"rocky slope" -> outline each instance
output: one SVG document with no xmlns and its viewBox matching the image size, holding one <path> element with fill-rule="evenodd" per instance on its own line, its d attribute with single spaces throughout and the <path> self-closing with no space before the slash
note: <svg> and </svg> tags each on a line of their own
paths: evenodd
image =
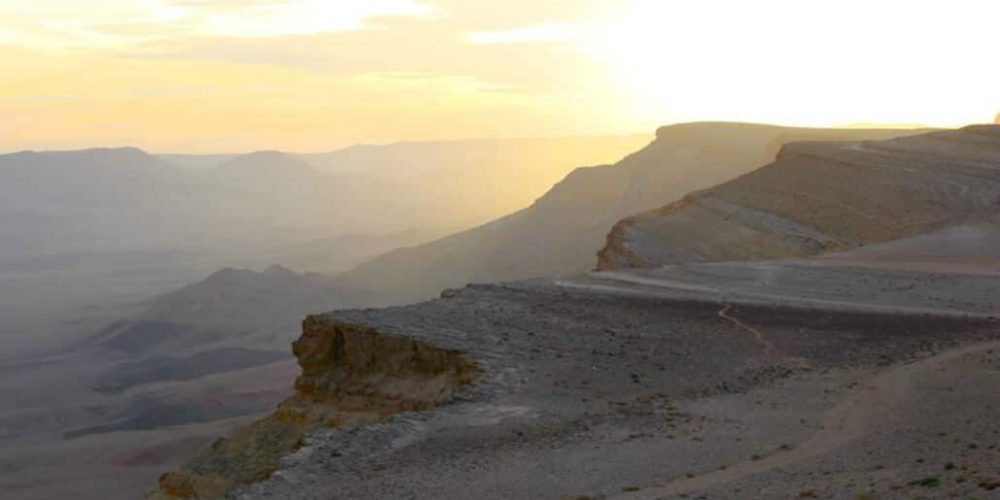
<svg viewBox="0 0 1000 500">
<path fill-rule="evenodd" d="M 926 233 L 948 226 L 984 220 L 1000 212 L 1000 126 L 983 125 L 887 140 L 840 143 L 798 143 L 785 146 L 776 161 L 739 178 L 687 196 L 657 210 L 630 217 L 615 225 L 599 255 L 599 269 L 649 267 L 686 262 L 795 257 L 850 249 Z"/>
<path fill-rule="evenodd" d="M 442 289 L 472 282 L 492 282 L 584 271 L 593 267 L 593 255 L 602 245 L 609 229 L 623 217 L 656 207 L 694 191 L 731 179 L 771 161 L 784 143 L 805 140 L 878 140 L 913 132 L 890 130 L 809 129 L 733 123 L 690 123 L 660 128 L 652 144 L 613 165 L 581 168 L 574 171 L 528 208 L 482 226 L 420 246 L 392 251 L 339 277 L 349 285 L 382 293 L 386 303 L 433 297 Z"/>
</svg>

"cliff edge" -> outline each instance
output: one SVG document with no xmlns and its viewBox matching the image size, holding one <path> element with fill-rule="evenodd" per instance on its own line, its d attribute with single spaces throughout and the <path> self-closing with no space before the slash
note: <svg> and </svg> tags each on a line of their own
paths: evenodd
<svg viewBox="0 0 1000 500">
<path fill-rule="evenodd" d="M 179 470 L 161 475 L 158 491 L 150 498 L 218 498 L 237 487 L 266 479 L 278 466 L 279 459 L 297 449 L 305 437 L 324 428 L 341 428 L 375 423 L 401 412 L 425 410 L 449 401 L 459 389 L 473 381 L 479 368 L 456 350 L 437 348 L 414 338 L 382 334 L 373 329 L 343 324 L 311 316 L 304 319 L 302 336 L 293 343 L 293 351 L 302 370 L 295 382 L 295 394 L 281 403 L 273 414 L 214 443 L 211 447 Z"/>
</svg>

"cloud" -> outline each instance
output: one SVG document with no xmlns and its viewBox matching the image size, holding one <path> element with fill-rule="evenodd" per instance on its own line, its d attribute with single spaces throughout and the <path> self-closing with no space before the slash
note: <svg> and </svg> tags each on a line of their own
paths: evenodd
<svg viewBox="0 0 1000 500">
<path fill-rule="evenodd" d="M 508 44 L 531 43 L 554 43 L 579 41 L 590 38 L 585 29 L 579 26 L 566 24 L 544 24 L 536 26 L 499 31 L 487 31 L 471 32 L 466 35 L 467 39 L 474 44 Z"/>
<path fill-rule="evenodd" d="M 238 8 L 250 6 L 271 5 L 284 5 L 296 3 L 296 0 L 172 0 L 167 2 L 168 4 L 181 7 L 210 8 Z"/>
<path fill-rule="evenodd" d="M 285 2 L 256 2 L 248 6 L 244 5 L 237 9 L 232 8 L 231 2 L 213 2 L 193 9 L 192 15 L 199 19 L 203 34 L 213 36 L 254 37 L 272 37 L 358 30 L 364 28 L 369 19 L 384 16 L 430 16 L 434 11 L 418 0 L 340 0 L 333 2 L 326 0 L 290 0 Z"/>
<path fill-rule="evenodd" d="M 568 86 L 578 88 L 600 80 L 603 76 L 586 55 L 571 44 L 560 41 L 546 41 L 534 35 L 532 43 L 473 43 L 468 39 L 462 22 L 450 17 L 379 19 L 379 29 L 268 38 L 224 37 L 191 37 L 183 39 L 155 40 L 129 47 L 120 54 L 129 58 L 146 59 L 215 61 L 236 64 L 264 65 L 307 70 L 319 73 L 345 76 L 378 73 L 412 73 L 468 76 L 509 88 L 529 89 L 536 92 L 563 92 Z"/>
<path fill-rule="evenodd" d="M 34 0 L 29 3 L 0 3 L 0 42 L 50 49 L 121 48 L 153 39 L 176 40 L 191 37 L 223 37 L 274 38 L 283 36 L 339 32 L 368 29 L 372 20 L 387 16 L 433 17 L 437 10 L 420 0 L 146 0 L 94 0 L 80 3 L 55 0 Z"/>
<path fill-rule="evenodd" d="M 453 19 L 460 20 L 466 31 L 504 31 L 518 28 L 553 24 L 572 25 L 584 25 L 599 22 L 626 8 L 633 0 L 513 0 L 491 1 L 449 0 L 426 0 L 427 4 Z"/>
</svg>

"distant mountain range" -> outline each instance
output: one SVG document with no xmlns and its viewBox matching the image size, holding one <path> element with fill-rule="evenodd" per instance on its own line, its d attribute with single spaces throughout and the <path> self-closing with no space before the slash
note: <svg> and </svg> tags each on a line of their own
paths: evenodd
<svg viewBox="0 0 1000 500">
<path fill-rule="evenodd" d="M 617 159 L 646 140 L 638 135 L 537 140 L 470 141 L 450 143 L 410 143 L 382 146 L 360 146 L 326 154 L 300 155 L 268 150 L 244 155 L 150 155 L 136 148 L 102 149 L 61 152 L 23 152 L 0 156 L 0 236 L 5 242 L 0 261 L 16 256 L 99 249 L 182 248 L 213 246 L 248 246 L 279 242 L 323 240 L 339 234 L 382 234 L 417 229 L 429 234 L 492 218 L 527 204 L 575 166 L 588 161 Z"/>
<path fill-rule="evenodd" d="M 8 243 L 0 260 L 16 255 L 95 250 L 157 248 L 191 248 L 255 244 L 267 241 L 300 241 L 347 232 L 373 232 L 408 229 L 397 217 L 411 210 L 421 215 L 414 207 L 359 210 L 369 198 L 400 189 L 389 182 L 357 176 L 348 177 L 319 171 L 296 157 L 282 153 L 256 153 L 233 158 L 210 169 L 196 171 L 180 169 L 161 159 L 134 148 L 66 152 L 22 153 L 0 156 L 0 218 L 0 231 Z M 360 212 L 357 216 L 344 217 L 344 210 Z"/>
<path fill-rule="evenodd" d="M 167 292 L 224 267 L 261 268 L 276 262 L 298 270 L 334 273 L 343 271 L 383 252 L 431 240 L 526 205 L 579 163 L 616 160 L 649 139 L 642 135 L 415 143 L 355 147 L 324 154 L 304 155 L 266 150 L 243 155 L 153 155 L 132 147 L 59 152 L 24 152 L 0 155 L 0 312 L 0 354 L 25 347 L 46 348 L 131 312 L 136 302 Z"/>
</svg>

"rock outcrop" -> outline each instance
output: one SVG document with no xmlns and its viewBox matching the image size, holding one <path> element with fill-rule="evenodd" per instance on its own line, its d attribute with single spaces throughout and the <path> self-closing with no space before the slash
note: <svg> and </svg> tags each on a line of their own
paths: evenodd
<svg viewBox="0 0 1000 500">
<path fill-rule="evenodd" d="M 801 257 L 837 250 L 846 250 L 930 232 L 950 225 L 982 221 L 1000 212 L 1000 127 L 985 125 L 876 142 L 820 143 L 795 143 L 784 147 L 775 162 L 729 182 L 687 196 L 680 201 L 621 221 L 609 232 L 606 245 L 599 253 L 598 269 L 639 268 L 689 262 Z"/>
<path fill-rule="evenodd" d="M 277 467 L 279 459 L 299 447 L 304 437 L 321 429 L 346 427 L 375 423 L 401 412 L 423 410 L 448 402 L 457 391 L 475 378 L 480 368 L 456 350 L 436 348 L 414 338 L 383 334 L 370 328 L 331 321 L 317 317 L 309 317 L 304 321 L 302 337 L 293 344 L 293 351 L 303 372 L 295 381 L 295 394 L 281 403 L 273 414 L 226 438 L 216 441 L 209 449 L 177 471 L 164 474 L 154 498 L 213 498 L 222 496 L 235 487 L 266 479 Z"/>
</svg>

